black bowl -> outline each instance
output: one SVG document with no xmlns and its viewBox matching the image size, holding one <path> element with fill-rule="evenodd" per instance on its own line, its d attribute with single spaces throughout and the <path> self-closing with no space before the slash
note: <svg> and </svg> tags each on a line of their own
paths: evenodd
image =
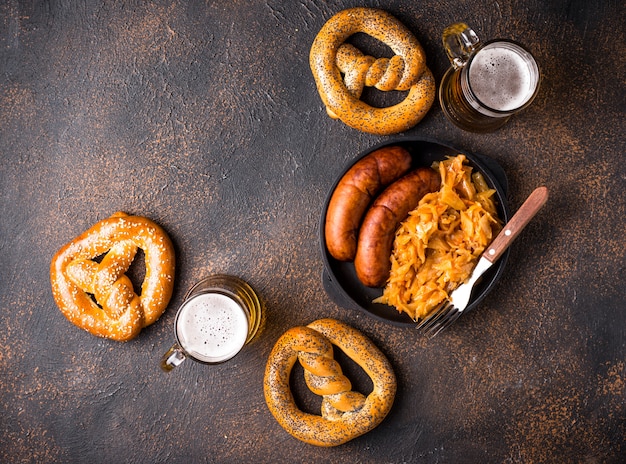
<svg viewBox="0 0 626 464">
<path fill-rule="evenodd" d="M 327 250 L 325 236 L 325 227 L 326 213 L 331 196 L 343 175 L 359 160 L 377 149 L 387 146 L 401 146 L 407 149 L 413 158 L 412 168 L 431 165 L 434 161 L 442 160 L 451 155 L 464 154 L 474 170 L 482 173 L 488 185 L 496 190 L 496 205 L 500 219 L 505 223 L 510 219 L 506 198 L 508 187 L 507 175 L 497 162 L 485 156 L 475 154 L 429 139 L 410 137 L 400 137 L 377 145 L 363 152 L 346 166 L 333 185 L 325 202 L 320 224 L 320 240 L 324 267 L 322 279 L 325 291 L 337 305 L 352 310 L 361 310 L 374 317 L 389 323 L 402 326 L 415 326 L 415 322 L 406 313 L 399 313 L 395 308 L 385 305 L 371 302 L 382 294 L 382 288 L 370 288 L 363 285 L 358 279 L 352 262 L 344 262 L 334 259 Z M 501 276 L 508 258 L 508 249 L 504 254 L 481 278 L 475 286 L 467 311 L 476 307 L 490 291 Z"/>
</svg>

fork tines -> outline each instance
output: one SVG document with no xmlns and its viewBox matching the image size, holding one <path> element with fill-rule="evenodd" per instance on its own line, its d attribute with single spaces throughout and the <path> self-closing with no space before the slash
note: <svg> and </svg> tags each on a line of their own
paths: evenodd
<svg viewBox="0 0 626 464">
<path fill-rule="evenodd" d="M 447 301 L 443 303 L 417 325 L 416 329 L 423 331 L 428 338 L 432 338 L 450 325 L 463 313 L 450 302 Z"/>
</svg>

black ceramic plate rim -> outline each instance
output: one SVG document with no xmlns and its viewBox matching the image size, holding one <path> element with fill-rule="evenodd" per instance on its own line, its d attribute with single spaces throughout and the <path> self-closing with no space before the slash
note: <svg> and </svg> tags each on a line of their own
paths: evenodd
<svg viewBox="0 0 626 464">
<path fill-rule="evenodd" d="M 344 174 L 358 161 L 372 152 L 385 146 L 400 145 L 406 146 L 411 152 L 415 164 L 411 167 L 426 166 L 436 159 L 442 159 L 446 155 L 464 154 L 470 165 L 483 174 L 488 184 L 495 189 L 499 216 L 506 223 L 510 218 L 506 197 L 508 186 L 505 172 L 496 161 L 483 155 L 474 154 L 430 138 L 406 137 L 395 138 L 378 144 L 365 150 L 346 164 L 330 189 L 323 207 L 320 222 L 320 242 L 324 266 L 322 281 L 325 289 L 331 299 L 339 306 L 352 310 L 359 310 L 374 318 L 384 322 L 403 327 L 415 326 L 416 322 L 407 315 L 390 306 L 371 303 L 373 299 L 382 294 L 382 288 L 369 288 L 362 285 L 356 277 L 352 263 L 339 262 L 330 256 L 325 243 L 325 222 L 328 205 L 333 192 Z M 466 311 L 474 309 L 487 295 L 500 278 L 508 260 L 509 250 L 485 273 L 480 282 L 476 284 L 474 292 Z M 433 156 L 428 151 L 435 150 L 443 153 Z"/>
</svg>

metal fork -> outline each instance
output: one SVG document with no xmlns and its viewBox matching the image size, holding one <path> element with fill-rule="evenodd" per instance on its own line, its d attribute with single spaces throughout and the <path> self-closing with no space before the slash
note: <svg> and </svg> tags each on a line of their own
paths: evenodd
<svg viewBox="0 0 626 464">
<path fill-rule="evenodd" d="M 445 301 L 418 324 L 417 329 L 423 331 L 428 338 L 432 338 L 452 324 L 464 311 L 467 307 L 472 293 L 473 287 L 478 278 L 498 260 L 504 252 L 545 203 L 548 197 L 548 189 L 543 186 L 535 189 L 507 224 L 481 256 L 469 279 L 450 294 L 449 300 Z"/>
</svg>

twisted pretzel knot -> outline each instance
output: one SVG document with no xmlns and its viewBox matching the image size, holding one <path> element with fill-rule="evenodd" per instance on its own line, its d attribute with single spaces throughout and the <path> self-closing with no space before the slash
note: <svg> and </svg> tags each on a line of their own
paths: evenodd
<svg viewBox="0 0 626 464">
<path fill-rule="evenodd" d="M 370 87 L 374 87 L 382 91 L 400 90 L 398 87 L 402 78 L 405 65 L 405 61 L 403 57 L 399 55 L 395 55 L 391 58 L 376 58 L 364 54 L 357 48 L 350 44 L 344 43 L 338 48 L 336 58 L 336 65 L 344 76 L 344 82 L 351 95 L 358 99 L 361 95 L 365 86 Z M 331 118 L 337 119 L 338 117 L 331 109 L 327 107 L 327 112 Z"/>
<path fill-rule="evenodd" d="M 332 345 L 328 339 L 313 329 L 304 328 L 301 335 L 301 343 L 292 347 L 298 353 L 298 359 L 304 370 L 304 378 L 309 389 L 314 393 L 323 397 L 322 406 L 322 417 L 332 420 L 341 419 L 342 413 L 356 411 L 362 408 L 365 402 L 365 396 L 358 392 L 352 391 L 351 381 L 343 374 L 340 364 L 334 359 Z"/>
<path fill-rule="evenodd" d="M 314 322 L 305 327 L 295 327 L 286 332 L 277 342 L 269 357 L 264 380 L 264 389 L 266 401 L 271 412 L 283 428 L 293 436 L 308 443 L 320 446 L 334 446 L 342 444 L 375 428 L 384 418 L 391 408 L 395 396 L 396 386 L 395 376 L 389 362 L 376 346 L 356 329 L 333 319 L 323 319 Z M 306 413 L 299 410 L 289 389 L 290 373 L 297 359 L 302 365 L 307 386 L 313 392 L 323 397 L 320 416 Z M 337 345 L 369 375 L 373 384 L 373 391 L 367 396 L 352 390 L 351 382 L 343 373 L 339 364 L 333 357 L 333 344 Z"/>
<path fill-rule="evenodd" d="M 423 118 L 434 102 L 435 92 L 434 78 L 427 66 L 424 52 L 420 44 L 410 31 L 396 18 L 384 11 L 371 8 L 351 8 L 338 13 L 328 20 L 316 37 L 310 50 L 310 66 L 321 98 L 329 115 L 356 129 L 380 135 L 385 135 L 401 132 L 414 126 Z M 352 45 L 343 42 L 356 32 L 363 32 L 388 45 L 395 53 L 395 57 L 377 59 L 364 55 Z M 410 91 L 404 101 L 386 108 L 374 108 L 359 100 L 364 86 L 372 86 L 385 91 L 393 90 Z"/>
<path fill-rule="evenodd" d="M 54 298 L 61 311 L 71 322 L 95 335 L 122 341 L 134 338 L 142 328 L 155 322 L 163 312 L 170 300 L 173 289 L 174 267 L 174 250 L 170 239 L 159 226 L 148 219 L 119 212 L 98 223 L 59 250 L 51 262 L 51 281 Z M 132 282 L 126 274 L 140 247 L 144 250 L 146 271 L 140 297 L 135 293 Z M 100 263 L 93 259 L 103 256 Z"/>
</svg>

